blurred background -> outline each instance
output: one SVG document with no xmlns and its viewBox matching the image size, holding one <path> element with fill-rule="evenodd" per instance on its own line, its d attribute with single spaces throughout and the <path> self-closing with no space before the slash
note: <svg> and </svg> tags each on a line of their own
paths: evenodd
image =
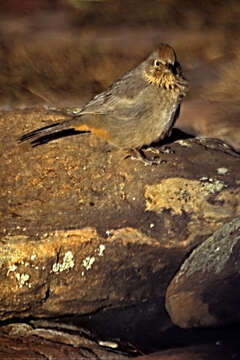
<svg viewBox="0 0 240 360">
<path fill-rule="evenodd" d="M 209 136 L 220 137 L 240 149 L 240 127 L 239 123 L 240 105 L 240 72 L 239 68 L 240 62 L 239 40 L 240 28 L 240 0 L 223 1 L 219 0 L 200 1 L 184 0 L 128 0 L 9 0 L 0 4 L 0 110 L 5 111 L 44 104 L 58 107 L 81 106 L 93 96 L 103 90 L 126 71 L 140 62 L 161 42 L 167 42 L 175 48 L 186 77 L 190 80 L 191 91 L 184 101 L 181 116 L 177 124 L 181 128 L 195 134 L 203 134 Z"/>
</svg>

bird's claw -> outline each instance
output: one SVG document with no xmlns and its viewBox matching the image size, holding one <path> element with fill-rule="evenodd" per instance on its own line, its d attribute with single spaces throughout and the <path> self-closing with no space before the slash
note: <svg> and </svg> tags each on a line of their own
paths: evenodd
<svg viewBox="0 0 240 360">
<path fill-rule="evenodd" d="M 153 157 L 155 158 L 147 158 L 145 154 L 142 150 L 134 149 L 132 149 L 130 154 L 129 154 L 124 158 L 126 158 L 130 157 L 132 160 L 136 160 L 141 162 L 145 165 L 144 166 L 158 165 L 162 163 L 164 161 L 158 157 L 159 158 Z"/>
</svg>

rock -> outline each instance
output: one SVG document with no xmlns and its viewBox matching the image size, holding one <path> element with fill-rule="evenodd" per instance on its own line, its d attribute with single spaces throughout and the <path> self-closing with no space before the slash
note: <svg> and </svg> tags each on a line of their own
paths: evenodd
<svg viewBox="0 0 240 360">
<path fill-rule="evenodd" d="M 202 345 L 194 346 L 183 348 L 179 348 L 168 350 L 153 354 L 144 356 L 137 357 L 136 360 L 195 360 L 209 360 L 216 359 L 221 360 L 238 359 L 240 358 L 240 354 L 239 350 L 222 345 L 214 345 L 208 344 L 210 345 Z"/>
<path fill-rule="evenodd" d="M 158 295 L 167 284 L 163 280 L 153 288 L 153 285 L 163 270 L 171 273 L 171 265 L 167 261 L 167 253 L 171 253 L 152 239 L 136 229 L 128 228 L 112 231 L 111 235 L 105 238 L 101 236 L 92 228 L 84 228 L 79 230 L 57 231 L 50 233 L 45 233 L 40 237 L 17 236 L 5 237 L 1 240 L 6 243 L 0 247 L 1 265 L 0 276 L 1 280 L 2 294 L 0 301 L 1 307 L 1 321 L 18 315 L 20 317 L 33 316 L 37 317 L 57 316 L 69 314 L 84 314 L 94 312 L 102 307 L 116 306 L 138 302 L 145 301 Z"/>
<path fill-rule="evenodd" d="M 18 135 L 56 120 L 61 115 L 37 109 L 5 113 L 0 119 L 2 155 L 0 173 L 9 175 L 1 178 L 1 195 L 0 210 L 1 214 L 0 281 L 0 320 L 10 320 L 14 318 L 83 317 L 102 311 L 102 318 L 98 325 L 98 333 L 117 338 L 120 332 L 127 342 L 132 333 L 131 342 L 148 338 L 149 342 L 159 342 L 161 332 L 173 326 L 164 308 L 165 293 L 169 283 L 187 254 L 227 221 L 240 214 L 240 176 L 239 171 L 240 157 L 221 141 L 209 139 L 179 139 L 174 142 L 174 133 L 168 144 L 160 147 L 162 162 L 161 166 L 146 166 L 129 158 L 125 160 L 126 155 L 91 135 L 65 137 L 39 147 L 32 148 L 27 144 L 17 144 Z M 106 328 L 106 315 L 109 309 L 116 309 Z M 149 150 L 147 156 L 154 156 Z M 124 319 L 124 326 L 120 326 Z"/>
<path fill-rule="evenodd" d="M 63 360 L 76 359 L 96 359 L 103 360 L 107 359 L 114 360 L 121 360 L 128 359 L 129 357 L 116 349 L 112 349 L 106 346 L 104 347 L 99 345 L 98 343 L 86 336 L 86 333 L 81 334 L 73 328 L 58 329 L 44 328 L 35 328 L 32 326 L 22 323 L 14 323 L 0 328 L 0 339 L 1 345 L 0 354 L 1 360 L 14 359 L 34 360 L 49 359 L 59 359 Z"/>
<path fill-rule="evenodd" d="M 35 359 L 59 359 L 63 360 L 74 359 L 125 360 L 123 359 L 135 358 L 141 360 L 175 360 L 184 359 L 198 360 L 217 359 L 221 360 L 236 359 L 240 359 L 239 344 L 238 337 L 234 336 L 239 332 L 228 329 L 227 336 L 223 334 L 217 333 L 211 338 L 202 333 L 193 335 L 189 331 L 183 336 L 181 346 L 179 340 L 180 331 L 185 331 L 177 328 L 173 338 L 171 349 L 162 351 L 149 355 L 139 356 L 145 352 L 140 351 L 130 343 L 121 344 L 121 341 L 106 341 L 96 338 L 93 333 L 79 327 L 61 322 L 57 322 L 49 320 L 32 320 L 27 323 L 21 322 L 0 326 L 0 344 L 1 342 L 0 354 L 1 360 L 18 359 L 30 360 Z M 176 341 L 180 344 L 176 348 Z M 189 346 L 191 343 L 195 345 Z"/>
<path fill-rule="evenodd" d="M 216 326 L 229 324 L 239 322 L 240 318 L 239 304 L 240 300 L 238 289 L 240 282 L 240 260 L 239 256 L 240 246 L 240 217 L 237 217 L 224 225 L 219 229 L 210 237 L 197 247 L 185 261 L 178 272 L 175 276 L 168 288 L 166 298 L 166 307 L 170 315 L 173 322 L 179 326 L 186 328 L 202 326 Z"/>
</svg>

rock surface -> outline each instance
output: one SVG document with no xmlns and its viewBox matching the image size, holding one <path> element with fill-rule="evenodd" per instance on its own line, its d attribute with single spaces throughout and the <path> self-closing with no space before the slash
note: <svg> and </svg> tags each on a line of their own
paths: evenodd
<svg viewBox="0 0 240 360">
<path fill-rule="evenodd" d="M 240 353 L 238 349 L 231 349 L 227 346 L 217 345 L 203 345 L 199 346 L 194 346 L 186 348 L 181 348 L 168 350 L 153 354 L 150 355 L 137 357 L 136 359 L 143 360 L 209 360 L 216 359 L 220 360 L 239 359 L 240 357 Z"/>
<path fill-rule="evenodd" d="M 169 286 L 167 291 L 166 300 L 166 306 L 173 322 L 178 325 L 185 328 L 191 327 L 228 325 L 235 322 L 239 322 L 240 318 L 239 304 L 240 300 L 240 295 L 238 290 L 240 282 L 240 259 L 239 255 L 240 247 L 240 217 L 236 217 L 231 222 L 227 223 L 195 249 L 183 264 Z"/>
<path fill-rule="evenodd" d="M 97 342 L 86 336 L 86 331 L 82 335 L 80 332 L 73 328 L 66 327 L 66 329 L 47 328 L 36 327 L 22 323 L 14 323 L 0 328 L 0 343 L 1 341 L 0 356 L 1 360 L 21 359 L 28 360 L 44 360 L 48 359 L 69 360 L 83 360 L 94 359 L 103 360 L 107 359 L 112 360 L 121 360 L 128 359 L 129 357 L 116 349 L 111 349 L 110 345 L 114 348 L 114 343 L 101 343 L 106 346 L 100 346 Z"/>
<path fill-rule="evenodd" d="M 0 165 L 1 179 L 1 239 L 0 256 L 1 260 L 0 275 L 0 321 L 20 318 L 77 317 L 81 325 L 85 315 L 88 325 L 92 314 L 102 313 L 97 329 L 98 333 L 108 338 L 117 338 L 121 335 L 127 341 L 138 343 L 145 340 L 155 343 L 161 338 L 161 333 L 173 326 L 164 308 L 165 293 L 169 283 L 188 253 L 227 221 L 240 214 L 240 176 L 239 172 L 240 158 L 232 149 L 220 141 L 212 139 L 179 139 L 175 141 L 174 134 L 169 143 L 159 147 L 162 164 L 158 166 L 147 166 L 128 158 L 124 154 L 91 135 L 65 137 L 39 147 L 31 148 L 30 144 L 19 144 L 16 139 L 23 133 L 57 120 L 61 115 L 39 109 L 5 113 L 0 117 L 2 157 Z M 106 317 L 110 312 L 109 323 L 106 327 Z M 148 156 L 156 156 L 150 152 L 146 152 Z"/>
</svg>

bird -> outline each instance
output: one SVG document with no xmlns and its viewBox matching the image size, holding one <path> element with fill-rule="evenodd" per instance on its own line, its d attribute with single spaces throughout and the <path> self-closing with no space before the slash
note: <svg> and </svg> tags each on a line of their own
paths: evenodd
<svg viewBox="0 0 240 360">
<path fill-rule="evenodd" d="M 30 141 L 32 146 L 37 146 L 60 137 L 67 130 L 73 130 L 80 134 L 87 133 L 91 133 L 96 136 L 103 139 L 117 148 L 133 151 L 137 159 L 146 159 L 142 151 L 142 148 L 162 140 L 169 135 L 176 120 L 179 115 L 181 102 L 187 93 L 189 88 L 188 82 L 183 75 L 182 69 L 173 48 L 169 44 L 161 43 L 146 59 L 137 66 L 126 73 L 115 82 L 105 91 L 97 95 L 78 111 L 69 118 L 32 131 L 23 135 L 19 138 L 19 142 Z"/>
</svg>

